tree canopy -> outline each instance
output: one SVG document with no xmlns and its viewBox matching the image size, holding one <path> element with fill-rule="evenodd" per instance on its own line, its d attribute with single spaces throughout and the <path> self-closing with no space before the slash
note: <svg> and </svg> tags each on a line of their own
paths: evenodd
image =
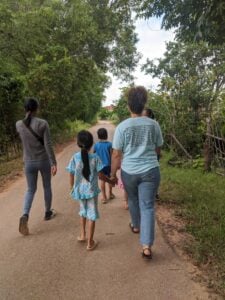
<svg viewBox="0 0 225 300">
<path fill-rule="evenodd" d="M 41 108 L 40 112 L 43 117 L 47 118 L 53 131 L 56 132 L 64 127 L 68 120 L 81 119 L 88 122 L 92 120 L 98 111 L 104 98 L 104 90 L 110 82 L 106 74 L 109 70 L 118 77 L 124 80 L 132 79 L 131 74 L 137 63 L 139 58 L 136 48 L 137 38 L 128 1 L 66 0 L 28 0 L 12 1 L 2 0 L 0 4 L 0 78 L 10 82 L 17 82 L 19 91 L 15 93 L 13 102 L 22 104 L 24 96 L 34 96 L 39 99 Z M 8 90 L 4 82 L 0 86 L 0 105 L 3 115 L 8 114 L 6 94 Z M 14 117 L 7 121 L 13 124 L 17 118 L 22 117 L 21 112 L 14 106 Z M 2 130 L 0 136 L 0 142 L 6 141 Z"/>
<path fill-rule="evenodd" d="M 176 36 L 180 41 L 191 42 L 203 40 L 211 44 L 223 44 L 225 40 L 224 32 L 225 28 L 225 4 L 224 0 L 198 0 L 200 1 L 192 0 L 131 0 L 139 17 L 149 18 L 153 16 L 158 17 L 162 17 L 162 28 L 167 30 L 175 28 Z"/>
</svg>

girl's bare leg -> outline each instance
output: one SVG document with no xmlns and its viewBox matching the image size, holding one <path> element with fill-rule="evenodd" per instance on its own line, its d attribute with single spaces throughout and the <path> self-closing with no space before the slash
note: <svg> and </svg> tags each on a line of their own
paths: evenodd
<svg viewBox="0 0 225 300">
<path fill-rule="evenodd" d="M 114 199 L 115 197 L 116 196 L 112 193 L 112 189 L 114 187 L 110 184 L 107 184 L 109 185 L 109 199 Z"/>
<path fill-rule="evenodd" d="M 80 217 L 80 238 L 84 240 L 86 237 L 86 218 L 82 217 Z"/>
<path fill-rule="evenodd" d="M 101 187 L 102 199 L 102 203 L 106 203 L 107 199 L 106 194 L 106 184 L 102 179 L 101 182 Z"/>
<path fill-rule="evenodd" d="M 94 241 L 93 240 L 95 229 L 95 222 L 96 221 L 88 220 L 88 225 L 89 229 L 88 234 L 88 247 L 92 247 Z"/>
</svg>

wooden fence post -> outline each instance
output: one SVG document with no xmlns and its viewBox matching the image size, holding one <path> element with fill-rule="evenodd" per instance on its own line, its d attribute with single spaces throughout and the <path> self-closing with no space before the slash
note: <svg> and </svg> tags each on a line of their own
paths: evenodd
<svg viewBox="0 0 225 300">
<path fill-rule="evenodd" d="M 212 153 L 210 140 L 212 139 L 210 138 L 211 132 L 211 120 L 209 116 L 207 119 L 206 117 L 206 122 L 207 126 L 206 131 L 206 139 L 205 139 L 203 152 L 204 154 L 204 170 L 208 172 L 211 170 L 212 158 Z"/>
</svg>

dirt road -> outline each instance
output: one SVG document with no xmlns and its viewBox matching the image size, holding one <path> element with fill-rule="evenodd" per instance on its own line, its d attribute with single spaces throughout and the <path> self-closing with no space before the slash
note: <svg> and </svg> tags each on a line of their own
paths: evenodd
<svg viewBox="0 0 225 300">
<path fill-rule="evenodd" d="M 45 300 L 108 299 L 174 300 L 208 299 L 208 295 L 204 289 L 192 281 L 184 262 L 179 259 L 164 240 L 160 231 L 157 226 L 156 242 L 154 248 L 154 259 L 150 262 L 143 261 L 139 253 L 138 236 L 131 233 L 128 226 L 129 220 L 129 213 L 122 209 L 122 191 L 115 188 L 116 199 L 105 205 L 99 204 L 100 208 L 101 218 L 97 223 L 96 230 L 96 238 L 100 243 L 98 248 L 92 252 L 87 252 L 84 245 L 78 244 L 76 240 L 79 230 L 78 204 L 70 200 L 68 194 L 69 188 L 68 177 L 65 167 L 75 149 L 75 145 L 71 145 L 58 155 L 58 164 L 59 172 L 53 180 L 54 200 L 54 207 L 58 213 L 56 218 L 48 222 L 43 221 L 44 208 L 42 187 L 38 189 L 33 205 L 29 223 L 31 235 L 26 237 L 21 236 L 18 232 L 18 222 L 21 212 L 24 192 L 26 187 L 25 178 L 21 178 L 6 191 L 0 194 L 0 300 Z M 109 124 L 104 124 L 112 136 L 114 128 Z M 93 133 L 101 125 L 92 128 Z"/>
</svg>

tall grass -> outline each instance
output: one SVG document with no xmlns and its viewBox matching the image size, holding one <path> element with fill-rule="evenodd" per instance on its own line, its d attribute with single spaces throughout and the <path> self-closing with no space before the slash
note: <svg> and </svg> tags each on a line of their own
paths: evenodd
<svg viewBox="0 0 225 300">
<path fill-rule="evenodd" d="M 194 236 L 195 240 L 192 245 L 186 245 L 186 248 L 198 264 L 206 266 L 210 272 L 209 276 L 212 280 L 214 286 L 221 289 L 225 294 L 225 178 L 212 173 L 205 173 L 198 169 L 177 167 L 173 167 L 166 164 L 171 154 L 165 153 L 161 163 L 161 167 L 162 179 L 160 193 L 163 202 L 172 204 L 179 208 L 181 215 L 185 220 L 186 224 L 186 230 Z"/>
</svg>

